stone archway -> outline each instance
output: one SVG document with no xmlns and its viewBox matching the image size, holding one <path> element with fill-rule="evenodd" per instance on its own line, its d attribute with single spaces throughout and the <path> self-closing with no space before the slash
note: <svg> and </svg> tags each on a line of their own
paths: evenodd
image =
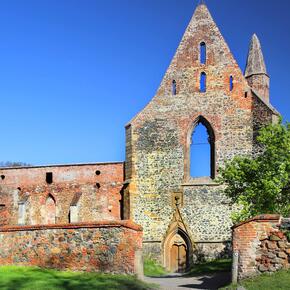
<svg viewBox="0 0 290 290">
<path fill-rule="evenodd" d="M 168 234 L 164 242 L 164 265 L 167 270 L 171 272 L 185 272 L 188 268 L 190 264 L 190 253 L 192 249 L 191 243 L 189 238 L 185 231 L 180 228 L 177 228 Z"/>
</svg>

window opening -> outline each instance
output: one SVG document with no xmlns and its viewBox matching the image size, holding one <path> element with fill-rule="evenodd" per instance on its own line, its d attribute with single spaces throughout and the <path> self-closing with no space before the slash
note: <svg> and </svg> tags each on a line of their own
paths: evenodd
<svg viewBox="0 0 290 290">
<path fill-rule="evenodd" d="M 230 76 L 230 91 L 232 91 L 234 86 L 233 81 L 233 76 Z"/>
<path fill-rule="evenodd" d="M 202 72 L 200 76 L 200 92 L 206 92 L 206 79 L 207 77 L 205 72 Z"/>
<path fill-rule="evenodd" d="M 47 172 L 46 175 L 46 181 L 49 185 L 50 184 L 53 182 L 53 173 L 51 172 Z"/>
<path fill-rule="evenodd" d="M 55 224 L 56 222 L 56 204 L 54 199 L 52 195 L 50 194 L 49 194 L 46 200 L 45 208 L 46 206 L 45 215 L 46 213 L 45 220 L 45 224 Z"/>
<path fill-rule="evenodd" d="M 215 170 L 215 163 L 214 156 L 215 152 L 214 145 L 214 134 L 212 129 L 209 124 L 204 118 L 200 117 L 200 119 L 197 124 L 193 131 L 191 136 L 190 153 L 190 176 L 194 178 L 199 177 L 209 177 L 214 178 Z"/>
<path fill-rule="evenodd" d="M 201 42 L 200 45 L 200 64 L 206 64 L 206 46 L 205 42 Z"/>
<path fill-rule="evenodd" d="M 172 82 L 172 95 L 176 95 L 177 93 L 176 82 L 174 79 Z"/>
</svg>

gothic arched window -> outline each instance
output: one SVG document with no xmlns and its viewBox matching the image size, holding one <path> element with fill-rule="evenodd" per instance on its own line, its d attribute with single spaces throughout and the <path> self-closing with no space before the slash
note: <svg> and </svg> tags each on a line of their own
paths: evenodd
<svg viewBox="0 0 290 290">
<path fill-rule="evenodd" d="M 207 77 L 205 72 L 202 72 L 200 75 L 200 92 L 206 92 L 206 87 Z"/>
<path fill-rule="evenodd" d="M 206 64 L 206 46 L 205 42 L 201 42 L 200 45 L 200 64 Z"/>
<path fill-rule="evenodd" d="M 215 147 L 214 149 L 215 143 L 215 139 L 213 130 L 208 121 L 204 118 L 201 115 L 197 120 L 194 128 L 191 135 L 190 142 L 190 176 L 194 178 L 197 177 L 204 177 L 208 176 L 209 177 L 214 178 L 215 172 Z"/>
<path fill-rule="evenodd" d="M 49 194 L 46 200 L 45 207 L 45 215 L 44 220 L 45 224 L 55 224 L 56 222 L 56 205 L 54 197 L 50 194 Z"/>
</svg>

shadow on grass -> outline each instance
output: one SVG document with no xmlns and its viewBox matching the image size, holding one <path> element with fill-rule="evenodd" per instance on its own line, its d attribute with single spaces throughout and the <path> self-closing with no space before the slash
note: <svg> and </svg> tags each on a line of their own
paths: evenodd
<svg viewBox="0 0 290 290">
<path fill-rule="evenodd" d="M 189 277 L 199 276 L 200 275 L 213 273 L 220 272 L 230 272 L 231 270 L 232 260 L 230 259 L 222 259 L 213 261 L 209 262 L 206 262 L 199 264 L 194 265 L 184 276 Z"/>
<path fill-rule="evenodd" d="M 47 290 L 69 290 L 106 289 L 114 289 L 125 290 L 129 289 L 138 290 L 153 289 L 153 288 L 131 276 L 119 275 L 111 275 L 92 273 L 84 273 L 64 272 L 34 268 L 24 268 L 20 267 L 18 268 L 14 268 L 3 273 L 0 267 L 0 289 L 7 290 L 15 289 L 20 290 L 27 290 L 25 289 L 34 290 L 40 289 Z"/>
</svg>

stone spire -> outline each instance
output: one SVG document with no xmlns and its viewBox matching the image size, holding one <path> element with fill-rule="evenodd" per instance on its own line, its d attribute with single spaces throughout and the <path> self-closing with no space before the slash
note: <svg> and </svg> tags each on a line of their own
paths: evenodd
<svg viewBox="0 0 290 290">
<path fill-rule="evenodd" d="M 256 34 L 255 33 L 252 37 L 250 45 L 245 72 L 245 76 L 249 84 L 260 97 L 267 103 L 269 103 L 269 77 L 266 68 L 260 42 Z"/>
<path fill-rule="evenodd" d="M 260 42 L 256 34 L 253 34 L 251 41 L 248 55 L 246 68 L 245 73 L 245 77 L 249 77 L 254 74 L 267 74 L 266 68 L 262 51 Z"/>
</svg>

